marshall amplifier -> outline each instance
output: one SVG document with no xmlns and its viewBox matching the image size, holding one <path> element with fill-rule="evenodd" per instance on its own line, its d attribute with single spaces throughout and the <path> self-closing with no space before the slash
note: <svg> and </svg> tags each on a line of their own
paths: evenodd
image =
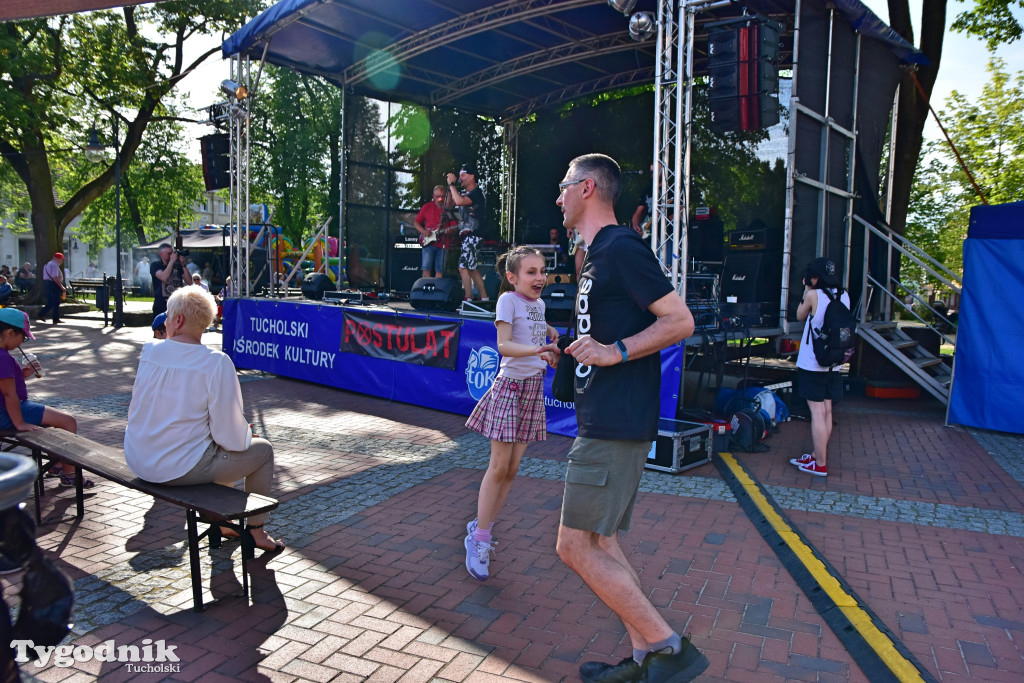
<svg viewBox="0 0 1024 683">
<path fill-rule="evenodd" d="M 778 297 L 781 287 L 781 256 L 771 252 L 733 252 L 726 257 L 721 280 L 721 294 L 724 300 L 734 296 L 736 302 L 743 303 L 770 301 Z"/>
<path fill-rule="evenodd" d="M 422 248 L 417 244 L 398 243 L 393 246 L 391 253 L 389 276 L 390 291 L 401 294 L 408 294 L 416 280 L 422 276 L 421 263 Z"/>
<path fill-rule="evenodd" d="M 732 250 L 763 250 L 767 248 L 767 230 L 763 229 L 743 230 L 736 229 L 729 233 L 729 248 Z"/>
</svg>

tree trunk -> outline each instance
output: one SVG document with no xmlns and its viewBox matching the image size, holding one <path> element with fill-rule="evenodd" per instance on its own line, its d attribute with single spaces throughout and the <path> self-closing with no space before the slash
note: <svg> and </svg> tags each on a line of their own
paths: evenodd
<svg viewBox="0 0 1024 683">
<path fill-rule="evenodd" d="M 923 130 L 929 113 L 928 100 L 932 94 L 940 63 L 945 29 L 946 0 L 924 0 L 922 10 L 920 49 L 930 61 L 930 65 L 919 68 L 916 72 L 908 71 L 901 80 L 898 104 L 898 119 L 892 151 L 894 162 L 892 185 L 891 227 L 897 234 L 904 235 L 912 186 L 923 141 Z M 908 0 L 889 0 L 890 23 L 893 28 L 913 45 L 914 39 L 910 18 Z M 923 97 L 915 82 L 915 75 L 925 93 Z"/>
</svg>

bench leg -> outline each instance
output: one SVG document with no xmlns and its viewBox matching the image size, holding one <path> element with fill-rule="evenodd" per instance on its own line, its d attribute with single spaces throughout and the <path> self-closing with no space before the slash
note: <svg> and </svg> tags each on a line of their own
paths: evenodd
<svg viewBox="0 0 1024 683">
<path fill-rule="evenodd" d="M 41 521 L 41 498 L 44 492 L 43 488 L 44 484 L 44 469 L 42 455 L 39 449 L 32 449 L 32 456 L 37 465 L 37 476 L 34 485 L 34 500 L 36 524 L 39 525 Z"/>
<path fill-rule="evenodd" d="M 200 612 L 204 610 L 202 591 L 202 577 L 199 556 L 199 536 L 197 526 L 197 513 L 191 509 L 186 509 L 187 532 L 191 579 L 193 595 L 194 610 Z"/>
<path fill-rule="evenodd" d="M 80 466 L 76 468 L 75 478 L 76 498 L 76 518 L 80 520 L 84 517 L 84 469 Z"/>
</svg>

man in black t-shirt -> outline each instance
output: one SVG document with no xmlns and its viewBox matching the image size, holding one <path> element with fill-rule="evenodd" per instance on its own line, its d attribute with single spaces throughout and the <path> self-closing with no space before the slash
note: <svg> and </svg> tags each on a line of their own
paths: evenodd
<svg viewBox="0 0 1024 683">
<path fill-rule="evenodd" d="M 473 283 L 477 286 L 482 302 L 488 299 L 483 279 L 478 269 L 479 245 L 486 233 L 485 218 L 485 201 L 483 193 L 477 184 L 477 172 L 475 164 L 467 163 L 461 166 L 458 176 L 458 184 L 454 173 L 447 173 L 448 191 L 460 214 L 459 225 L 459 236 L 461 240 L 461 247 L 459 261 L 459 271 L 464 290 L 464 301 L 471 301 Z"/>
<path fill-rule="evenodd" d="M 606 155 L 590 154 L 573 159 L 564 178 L 556 204 L 562 209 L 564 226 L 579 231 L 588 246 L 579 281 L 576 305 L 578 339 L 565 350 L 577 360 L 575 405 L 579 433 L 570 451 L 557 545 L 558 554 L 622 620 L 632 641 L 633 655 L 614 665 L 587 661 L 579 670 L 586 682 L 620 680 L 689 681 L 707 667 L 707 658 L 669 626 L 646 596 L 638 577 L 617 543 L 617 533 L 628 529 L 642 471 L 658 428 L 660 384 L 660 350 L 685 339 L 694 329 L 693 317 L 664 274 L 651 250 L 633 230 L 617 223 L 613 208 L 621 191 L 621 175 L 617 163 Z"/>
</svg>

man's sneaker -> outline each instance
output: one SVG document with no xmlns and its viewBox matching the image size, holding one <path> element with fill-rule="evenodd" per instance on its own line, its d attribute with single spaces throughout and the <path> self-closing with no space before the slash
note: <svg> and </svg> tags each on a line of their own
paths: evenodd
<svg viewBox="0 0 1024 683">
<path fill-rule="evenodd" d="M 474 578 L 481 581 L 486 581 L 489 577 L 489 564 L 490 554 L 493 549 L 492 543 L 485 543 L 477 541 L 471 535 L 467 535 L 464 542 L 466 550 L 466 567 L 469 574 Z"/>
<path fill-rule="evenodd" d="M 640 666 L 631 656 L 615 664 L 609 664 L 594 661 L 586 662 L 580 666 L 579 672 L 584 683 L 629 683 L 636 680 L 640 672 Z"/>
<path fill-rule="evenodd" d="M 827 476 L 827 466 L 823 465 L 819 465 L 815 462 L 799 466 L 800 471 L 806 472 L 815 476 L 819 476 L 823 477 Z"/>
<path fill-rule="evenodd" d="M 682 638 L 682 650 L 677 654 L 672 654 L 665 652 L 650 652 L 645 657 L 638 676 L 635 680 L 645 683 L 685 683 L 692 680 L 706 669 L 709 664 L 707 658 L 686 638 Z"/>
<path fill-rule="evenodd" d="M 794 465 L 798 467 L 806 464 L 815 463 L 815 458 L 810 454 L 804 454 L 799 458 L 794 458 L 789 460 L 790 464 Z"/>
</svg>

